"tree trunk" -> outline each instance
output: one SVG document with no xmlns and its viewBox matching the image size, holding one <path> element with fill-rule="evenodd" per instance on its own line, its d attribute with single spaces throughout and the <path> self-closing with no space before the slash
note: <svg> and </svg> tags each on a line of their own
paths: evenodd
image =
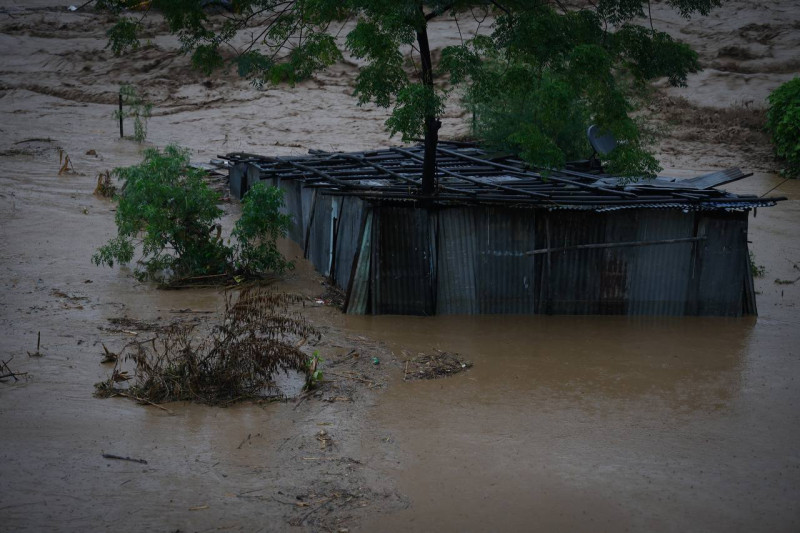
<svg viewBox="0 0 800 533">
<path fill-rule="evenodd" d="M 442 124 L 437 116 L 427 115 L 424 118 L 424 130 L 425 134 L 424 141 L 424 156 L 422 182 L 422 196 L 431 196 L 435 193 L 436 185 L 436 166 L 438 138 L 438 132 Z M 434 86 L 432 62 L 427 32 L 426 23 L 417 33 L 417 38 L 421 60 L 422 74 L 422 81 L 424 85 L 432 90 Z"/>
</svg>

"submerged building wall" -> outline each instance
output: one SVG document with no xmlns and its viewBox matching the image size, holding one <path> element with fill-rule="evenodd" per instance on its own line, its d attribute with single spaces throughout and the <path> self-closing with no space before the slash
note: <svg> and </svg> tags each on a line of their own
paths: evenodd
<svg viewBox="0 0 800 533">
<path fill-rule="evenodd" d="M 747 246 L 747 211 L 690 211 L 642 208 L 613 210 L 605 212 L 501 207 L 484 205 L 420 208 L 414 203 L 367 201 L 351 196 L 330 194 L 291 180 L 272 182 L 285 190 L 286 211 L 296 220 L 290 236 L 303 247 L 306 256 L 319 271 L 347 293 L 346 312 L 358 314 L 556 314 L 701 315 L 737 316 L 756 313 Z"/>
</svg>

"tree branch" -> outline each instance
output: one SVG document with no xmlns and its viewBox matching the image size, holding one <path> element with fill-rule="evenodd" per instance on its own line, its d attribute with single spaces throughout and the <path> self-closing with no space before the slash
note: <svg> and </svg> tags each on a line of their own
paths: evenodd
<svg viewBox="0 0 800 533">
<path fill-rule="evenodd" d="M 499 9 L 509 16 L 511 15 L 510 10 L 502 5 L 498 2 L 494 0 L 492 0 L 492 4 Z"/>
<path fill-rule="evenodd" d="M 451 3 L 442 8 L 438 10 L 435 10 L 425 15 L 425 21 L 427 22 L 449 10 L 453 8 L 455 4 Z"/>
</svg>

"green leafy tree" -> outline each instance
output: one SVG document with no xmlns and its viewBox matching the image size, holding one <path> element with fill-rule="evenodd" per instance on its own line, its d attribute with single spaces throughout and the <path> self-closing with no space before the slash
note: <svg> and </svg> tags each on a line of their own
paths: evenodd
<svg viewBox="0 0 800 533">
<path fill-rule="evenodd" d="M 135 271 L 136 279 L 156 281 L 165 284 L 201 276 L 226 276 L 241 275 L 252 277 L 268 271 L 280 273 L 292 266 L 277 250 L 276 240 L 286 235 L 292 218 L 279 212 L 284 203 L 282 190 L 259 183 L 246 195 L 241 218 L 234 227 L 235 245 L 229 246 L 223 241 L 218 220 L 223 212 L 217 205 L 220 196 L 206 185 L 204 171 L 189 166 L 188 151 L 175 146 L 167 146 L 163 152 L 156 149 L 145 150 L 143 163 L 129 167 L 115 169 L 112 173 L 125 182 L 123 191 L 118 197 L 118 205 L 115 217 L 118 235 L 97 250 L 92 259 L 95 264 L 113 267 L 115 263 L 130 264 L 136 253 L 137 245 L 141 246 L 141 258 Z"/>
<path fill-rule="evenodd" d="M 776 153 L 781 158 L 785 160 L 787 165 L 783 172 L 787 177 L 800 177 L 800 77 L 796 77 L 790 81 L 783 84 L 773 91 L 768 98 L 769 106 L 767 117 L 767 129 L 771 134 Z"/>
<path fill-rule="evenodd" d="M 490 122 L 498 118 L 499 102 L 520 104 L 532 123 L 512 123 L 507 144 L 536 165 L 552 166 L 564 160 L 569 150 L 559 140 L 573 134 L 574 127 L 562 123 L 565 114 L 573 121 L 593 121 L 612 133 L 622 142 L 610 159 L 618 168 L 629 173 L 651 174 L 658 165 L 643 147 L 637 125 L 631 118 L 631 92 L 653 78 L 666 76 L 673 85 L 685 83 L 686 75 L 698 68 L 696 53 L 646 24 L 647 0 L 598 0 L 573 8 L 558 0 L 237 0 L 223 18 L 209 15 L 202 0 L 152 0 L 151 7 L 160 10 L 196 66 L 210 72 L 229 62 L 235 64 L 239 73 L 258 83 L 293 83 L 343 58 L 336 35 L 347 26 L 344 50 L 365 62 L 355 81 L 355 94 L 360 104 L 371 102 L 393 110 L 386 124 L 389 131 L 407 140 L 423 137 L 425 146 L 421 192 L 427 196 L 435 192 L 436 149 L 441 118 L 450 93 L 446 82 L 467 84 L 466 95 L 479 120 Z M 491 29 L 479 32 L 459 45 L 444 48 L 441 63 L 434 63 L 428 30 L 430 21 L 445 18 L 496 17 Z M 137 33 L 142 26 L 138 17 L 123 16 L 108 33 L 115 54 L 138 45 Z M 684 16 L 705 14 L 722 0 L 666 0 Z M 98 0 L 98 7 L 119 11 L 139 0 Z M 244 45 L 238 44 L 246 34 L 253 35 Z"/>
</svg>

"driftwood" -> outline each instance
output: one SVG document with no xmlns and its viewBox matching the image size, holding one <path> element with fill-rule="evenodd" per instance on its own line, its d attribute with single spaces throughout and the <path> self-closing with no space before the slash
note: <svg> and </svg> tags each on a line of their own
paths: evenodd
<svg viewBox="0 0 800 533">
<path fill-rule="evenodd" d="M 6 373 L 0 375 L 0 380 L 5 379 L 10 377 L 15 379 L 14 380 L 19 382 L 18 376 L 26 376 L 28 372 L 23 372 L 21 373 L 12 371 L 8 365 L 13 359 L 13 355 L 12 358 L 7 361 L 0 361 L 0 373 L 5 369 Z"/>
<path fill-rule="evenodd" d="M 112 454 L 103 453 L 102 456 L 103 458 L 110 459 L 126 461 L 133 462 L 141 464 L 148 464 L 146 460 L 120 456 Z"/>
</svg>

